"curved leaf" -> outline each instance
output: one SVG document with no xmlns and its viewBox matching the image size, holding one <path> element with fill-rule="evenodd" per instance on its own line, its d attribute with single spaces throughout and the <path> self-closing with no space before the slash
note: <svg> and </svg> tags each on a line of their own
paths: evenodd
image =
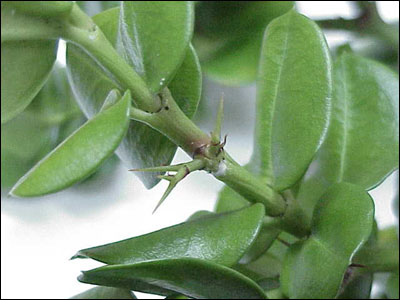
<svg viewBox="0 0 400 300">
<path fill-rule="evenodd" d="M 131 101 L 130 93 L 128 90 L 119 102 L 87 122 L 31 169 L 24 177 L 20 179 L 10 193 L 15 196 L 26 197 L 38 196 L 59 191 L 85 178 L 95 171 L 114 151 L 118 146 L 125 134 L 128 126 L 129 119 L 128 115 Z"/>
<path fill-rule="evenodd" d="M 73 98 L 66 79 L 65 69 L 56 64 L 49 79 L 30 105 L 23 112 L 7 123 L 1 125 L 1 171 L 3 175 L 1 178 L 1 188 L 8 188 L 16 183 L 18 179 L 24 175 L 29 169 L 49 152 L 61 141 L 65 139 L 67 131 L 74 130 L 80 126 L 84 121 L 83 117 Z"/>
<path fill-rule="evenodd" d="M 145 81 L 152 92 L 158 92 L 163 88 L 169 84 L 185 57 L 189 43 L 192 37 L 194 17 L 193 2 L 189 1 L 149 1 L 145 2 L 127 1 L 123 1 L 121 7 L 119 22 L 118 49 L 129 63 L 135 70 Z"/>
<path fill-rule="evenodd" d="M 242 258 L 240 263 L 247 263 L 252 261 L 260 257 L 263 253 L 267 251 L 281 231 L 280 229 L 276 228 L 269 223 L 270 217 L 264 217 L 263 224 L 259 234 L 256 239 L 248 250 Z M 246 199 L 227 186 L 226 186 L 220 191 L 219 195 L 218 200 L 215 207 L 215 212 L 219 213 L 231 211 L 245 207 L 249 206 L 251 204 Z"/>
<path fill-rule="evenodd" d="M 317 200 L 332 183 L 344 181 L 356 184 L 367 189 L 371 189 L 378 185 L 392 172 L 398 167 L 399 147 L 399 79 L 395 73 L 379 63 L 351 54 L 344 52 L 334 65 L 334 89 L 331 121 L 326 139 L 301 184 L 298 194 L 298 198 L 311 214 Z"/>
<path fill-rule="evenodd" d="M 340 183 L 333 186 L 322 196 L 313 217 L 312 234 L 307 240 L 298 242 L 291 246 L 284 259 L 281 280 L 282 290 L 285 295 L 291 298 L 309 299 L 322 298 L 334 298 L 338 293 L 345 273 L 355 252 L 365 243 L 371 234 L 374 218 L 374 205 L 370 196 L 360 187 L 346 183 Z"/>
<path fill-rule="evenodd" d="M 121 289 L 109 287 L 95 287 L 72 297 L 69 299 L 137 299 L 134 295 L 133 293 L 126 289 Z"/>
<path fill-rule="evenodd" d="M 19 13 L 14 8 L 10 7 L 2 2 L 1 7 L 1 84 L 1 123 L 5 123 L 13 118 L 27 107 L 45 83 L 56 59 L 58 41 L 54 40 L 42 40 L 45 36 L 53 34 L 47 32 L 48 30 L 44 22 L 39 21 L 32 17 L 23 15 Z M 42 38 L 38 41 L 34 38 Z"/>
<path fill-rule="evenodd" d="M 72 44 L 68 44 L 67 51 L 67 67 L 70 82 L 77 99 L 86 115 L 90 117 L 96 114 L 102 106 L 105 98 L 111 89 L 121 89 L 115 80 L 85 52 Z M 127 134 L 117 151 L 118 155 L 128 168 L 143 168 L 170 164 L 177 148 L 174 144 L 164 136 L 148 126 L 131 120 Z M 201 93 L 201 77 L 200 66 L 196 54 L 190 45 L 186 56 L 169 87 L 175 100 L 187 116 L 192 117 L 197 108 Z M 93 19 L 114 46 L 117 42 L 119 8 L 114 8 L 97 15 Z M 136 173 L 148 189 L 158 183 L 157 173 L 143 172 Z"/>
<path fill-rule="evenodd" d="M 260 173 L 268 178 L 268 183 L 278 190 L 284 190 L 297 182 L 306 170 L 324 138 L 330 113 L 331 91 L 331 68 L 329 51 L 325 40 L 321 31 L 314 22 L 292 10 L 270 23 L 265 33 L 257 85 L 257 113 L 255 149 L 251 164 L 256 173 Z"/>
<path fill-rule="evenodd" d="M 254 240 L 259 232 L 264 214 L 264 209 L 262 205 L 257 204 L 248 208 L 225 214 L 213 215 L 177 225 L 144 235 L 113 243 L 86 249 L 79 251 L 74 257 L 82 258 L 87 257 L 109 264 L 128 264 L 160 259 L 165 259 L 187 257 L 206 259 L 223 265 L 230 266 L 236 263 Z M 222 235 L 225 239 L 220 239 Z"/>
<path fill-rule="evenodd" d="M 266 295 L 258 285 L 248 278 L 234 270 L 211 262 L 192 258 L 182 258 L 180 259 L 168 259 L 152 261 L 126 265 L 116 265 L 101 267 L 90 271 L 86 271 L 78 278 L 81 282 L 126 288 L 143 292 L 167 295 L 173 291 L 191 297 L 201 299 L 266 299 Z"/>
<path fill-rule="evenodd" d="M 205 73 L 211 78 L 226 84 L 235 85 L 249 83 L 256 80 L 258 66 L 263 35 L 266 26 L 275 18 L 287 12 L 294 5 L 293 1 L 202 1 L 196 6 L 195 13 L 196 11 L 194 44 L 199 53 Z"/>
</svg>

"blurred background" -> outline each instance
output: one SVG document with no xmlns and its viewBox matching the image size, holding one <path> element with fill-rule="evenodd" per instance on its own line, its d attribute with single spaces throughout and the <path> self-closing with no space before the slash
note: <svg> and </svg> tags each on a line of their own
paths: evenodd
<svg viewBox="0 0 400 300">
<path fill-rule="evenodd" d="M 42 157 L 85 121 L 73 98 L 65 79 L 65 44 L 61 43 L 58 58 L 58 65 L 53 76 L 25 112 L 9 123 L 1 126 L 1 298 L 68 298 L 91 287 L 80 283 L 76 279 L 80 271 L 94 267 L 99 264 L 90 260 L 69 261 L 70 257 L 80 249 L 132 237 L 185 221 L 196 210 L 212 210 L 222 184 L 204 172 L 196 172 L 187 177 L 173 192 L 153 216 L 152 212 L 168 183 L 162 182 L 151 190 L 146 190 L 142 183 L 120 163 L 116 157 L 111 157 L 101 169 L 87 180 L 64 191 L 48 196 L 31 199 L 14 199 L 7 196 L 10 187 Z M 228 134 L 226 149 L 240 164 L 246 164 L 252 155 L 255 108 L 255 87 L 254 80 L 259 48 L 258 41 L 265 25 L 248 22 L 254 11 L 237 22 L 242 30 L 238 32 L 229 29 L 229 11 L 226 11 L 226 19 L 217 18 L 218 10 L 225 9 L 216 0 L 214 4 L 205 5 L 199 1 L 196 8 L 196 29 L 194 44 L 199 53 L 205 75 L 203 82 L 203 97 L 194 121 L 207 133 L 213 128 L 218 100 L 223 94 L 225 101 L 225 119 L 222 134 Z M 324 29 L 328 43 L 334 55 L 339 48 L 348 43 L 355 52 L 381 61 L 398 72 L 398 35 L 399 1 L 378 1 L 374 12 L 374 3 L 342 1 L 296 1 L 298 11 L 319 22 Z M 381 185 L 370 192 L 376 203 L 376 216 L 379 228 L 384 228 L 394 224 L 397 220 L 392 211 L 392 203 L 398 183 L 398 174 L 393 174 Z M 92 15 L 114 4 L 109 1 L 102 3 L 98 1 L 80 1 L 81 5 Z M 173 163 L 187 161 L 190 157 L 178 150 Z M 292 5 L 288 2 L 276 11 L 271 11 L 270 20 L 286 5 Z M 227 35 L 223 38 L 214 36 L 219 30 Z M 373 287 L 373 295 L 379 295 L 379 285 Z M 137 293 L 138 298 L 148 298 L 148 295 Z M 55 106 L 54 93 L 59 100 Z"/>
</svg>

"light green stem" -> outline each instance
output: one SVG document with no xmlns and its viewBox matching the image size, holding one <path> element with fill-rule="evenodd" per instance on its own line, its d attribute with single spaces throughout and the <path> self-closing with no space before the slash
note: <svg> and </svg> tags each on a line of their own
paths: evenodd
<svg viewBox="0 0 400 300">
<path fill-rule="evenodd" d="M 216 156 L 210 136 L 206 134 L 195 125 L 182 111 L 176 103 L 166 88 L 159 96 L 153 97 L 141 77 L 121 58 L 102 32 L 93 22 L 89 16 L 85 15 L 75 3 L 63 27 L 62 37 L 80 46 L 104 67 L 120 84 L 122 88 L 130 90 L 137 107 L 131 109 L 131 118 L 144 123 L 159 131 L 194 158 L 203 158 L 207 162 L 206 167 L 214 176 L 251 201 L 263 203 L 266 208 L 266 213 L 271 216 L 283 216 L 286 210 L 286 203 L 283 197 L 257 177 L 238 164 L 226 154 L 223 162 L 220 155 Z"/>
<path fill-rule="evenodd" d="M 112 74 L 121 86 L 123 90 L 130 89 L 133 100 L 138 107 L 149 112 L 154 112 L 159 110 L 160 104 L 158 97 L 153 97 L 144 81 L 134 70 L 117 52 L 102 32 L 89 16 L 81 11 L 77 4 L 74 4 L 70 15 L 64 22 L 62 30 L 62 38 L 76 44 L 82 48 L 105 68 L 108 72 Z"/>
</svg>

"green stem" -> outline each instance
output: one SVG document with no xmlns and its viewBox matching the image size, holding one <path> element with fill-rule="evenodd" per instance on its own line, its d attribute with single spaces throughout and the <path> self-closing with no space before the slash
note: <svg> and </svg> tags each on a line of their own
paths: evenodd
<svg viewBox="0 0 400 300">
<path fill-rule="evenodd" d="M 163 134 L 180 147 L 192 157 L 196 156 L 196 151 L 209 144 L 211 140 L 209 136 L 196 126 L 181 110 L 172 97 L 168 89 L 164 89 L 161 93 L 162 105 L 161 109 L 156 113 L 149 113 L 133 108 L 131 110 L 131 118 L 144 123 L 155 129 Z"/>
<path fill-rule="evenodd" d="M 219 150 L 215 152 L 218 146 L 213 145 L 211 137 L 198 128 L 180 109 L 167 89 L 161 92 L 159 97 L 153 97 L 142 79 L 119 55 L 100 30 L 87 15 L 82 12 L 75 3 L 71 13 L 64 23 L 62 37 L 80 46 L 86 51 L 117 79 L 123 88 L 130 90 L 137 107 L 131 109 L 131 118 L 138 121 L 145 123 L 165 135 L 173 142 L 194 158 L 200 158 L 206 160 L 206 169 L 213 173 L 216 178 L 222 181 L 250 201 L 263 203 L 266 208 L 266 213 L 271 216 L 283 216 L 286 210 L 286 203 L 283 197 L 271 188 L 265 182 L 242 167 L 226 154 L 222 156 Z"/>
<path fill-rule="evenodd" d="M 78 6 L 74 4 L 70 14 L 64 22 L 62 30 L 62 37 L 68 41 L 76 44 L 82 48 L 112 74 L 114 75 L 116 79 L 124 90 L 129 89 L 131 92 L 133 100 L 138 107 L 144 110 L 152 112 L 159 110 L 160 106 L 159 99 L 151 94 L 146 84 L 143 80 L 134 70 L 117 52 L 102 32 L 89 16 L 82 12 Z"/>
<path fill-rule="evenodd" d="M 133 108 L 131 111 L 131 118 L 138 121 L 143 122 L 162 133 L 179 146 L 192 157 L 206 158 L 210 161 L 207 168 L 218 179 L 222 181 L 251 202 L 259 202 L 264 204 L 266 208 L 266 213 L 271 216 L 281 216 L 285 213 L 286 205 L 284 199 L 261 179 L 255 176 L 235 162 L 229 155 L 225 153 L 225 160 L 214 158 L 210 155 L 211 151 L 208 151 L 211 144 L 211 138 L 196 126 L 180 109 L 166 88 L 161 94 L 163 106 L 159 112 L 152 114 Z"/>
<path fill-rule="evenodd" d="M 267 215 L 272 216 L 283 216 L 286 210 L 286 203 L 280 194 L 275 191 L 269 186 L 262 179 L 257 177 L 235 162 L 230 156 L 226 154 L 226 159 L 221 162 L 217 171 L 213 173 L 215 177 L 223 182 L 251 202 L 259 202 L 265 205 Z"/>
</svg>

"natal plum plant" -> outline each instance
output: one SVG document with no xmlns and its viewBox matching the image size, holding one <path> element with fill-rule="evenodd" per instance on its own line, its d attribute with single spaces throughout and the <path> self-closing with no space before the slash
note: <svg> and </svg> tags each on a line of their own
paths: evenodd
<svg viewBox="0 0 400 300">
<path fill-rule="evenodd" d="M 399 82 L 397 73 L 380 63 L 358 55 L 347 46 L 330 50 L 322 31 L 316 22 L 298 13 L 292 1 L 239 2 L 141 1 L 1 1 L 1 68 L 2 186 L 14 184 L 9 194 L 16 197 L 33 197 L 60 191 L 90 176 L 114 153 L 138 176 L 147 188 L 152 188 L 162 179 L 170 183 L 156 208 L 164 201 L 178 183 L 192 172 L 204 170 L 226 184 L 221 192 L 214 212 L 200 211 L 183 223 L 148 234 L 79 251 L 72 258 L 89 258 L 102 262 L 105 266 L 84 272 L 78 277 L 79 281 L 99 286 L 75 297 L 99 299 L 134 298 L 133 290 L 167 297 L 259 299 L 272 298 L 369 298 L 374 272 L 391 272 L 385 291 L 385 297 L 398 297 L 398 239 L 395 229 L 379 231 L 374 220 L 374 202 L 368 192 L 398 168 L 399 140 L 398 124 Z M 240 166 L 225 150 L 226 139 L 221 136 L 224 102 L 221 98 L 213 132 L 206 134 L 191 120 L 198 107 L 202 88 L 201 64 L 208 76 L 226 84 L 241 84 L 256 81 L 257 93 L 254 153 L 248 165 Z M 398 47 L 398 33 L 380 19 L 371 3 L 359 4 L 372 18 L 363 25 L 371 35 L 380 36 L 387 44 Z M 64 84 L 65 69 L 54 67 L 59 39 L 67 41 L 66 70 L 69 86 Z M 70 100 L 70 87 L 80 109 L 89 120 L 74 131 L 61 129 L 70 124 L 81 123 L 81 114 Z M 20 149 L 17 135 L 27 131 L 31 139 L 41 140 L 35 147 Z M 192 159 L 177 165 L 170 165 L 178 146 Z M 20 164 L 24 171 L 37 162 L 24 176 L 18 173 L 3 183 L 3 178 Z M 64 141 L 58 144 L 46 139 L 55 127 Z M 41 122 L 43 128 L 36 132 L 29 122 Z M 321 25 L 331 27 L 336 23 L 332 20 Z M 338 19 L 337 25 L 347 24 L 345 20 Z"/>
</svg>

